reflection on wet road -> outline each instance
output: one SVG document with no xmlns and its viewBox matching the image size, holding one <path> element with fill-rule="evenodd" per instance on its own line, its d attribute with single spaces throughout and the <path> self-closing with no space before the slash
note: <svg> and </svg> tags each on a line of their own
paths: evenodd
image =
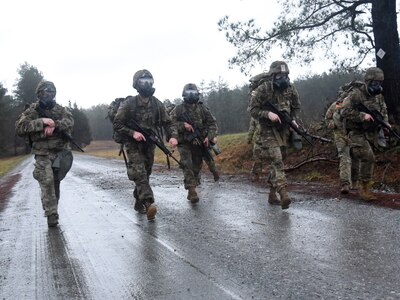
<svg viewBox="0 0 400 300">
<path fill-rule="evenodd" d="M 222 177 L 222 182 L 215 184 L 205 170 L 200 191 L 200 203 L 194 207 L 186 199 L 186 192 L 182 186 L 182 175 L 179 170 L 167 171 L 165 166 L 157 167 L 151 179 L 159 211 L 155 222 L 150 222 L 133 210 L 132 193 L 133 187 L 127 178 L 123 163 L 76 154 L 73 168 L 62 183 L 60 206 L 60 227 L 48 230 L 40 203 L 38 184 L 32 177 L 32 161 L 28 160 L 18 170 L 22 175 L 0 214 L 0 299 L 269 299 L 400 299 L 400 240 L 398 211 L 369 205 L 353 201 L 341 201 L 302 194 L 291 194 L 295 200 L 289 210 L 283 211 L 277 206 L 268 206 L 266 190 L 238 177 Z"/>
</svg>

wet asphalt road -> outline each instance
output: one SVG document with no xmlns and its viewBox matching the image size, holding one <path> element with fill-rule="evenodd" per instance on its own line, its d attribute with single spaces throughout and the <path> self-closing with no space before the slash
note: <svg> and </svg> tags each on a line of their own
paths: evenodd
<svg viewBox="0 0 400 300">
<path fill-rule="evenodd" d="M 288 210 L 282 211 L 279 207 L 267 205 L 267 189 L 250 184 L 245 178 L 223 176 L 220 183 L 215 183 L 204 170 L 199 204 L 194 206 L 187 201 L 180 170 L 167 171 L 165 166 L 157 167 L 151 179 L 159 212 L 155 221 L 151 222 L 134 211 L 132 197 L 133 186 L 128 180 L 122 162 L 75 154 L 75 160 L 71 171 L 61 185 L 60 224 L 57 229 L 48 229 L 41 207 L 38 184 L 32 177 L 33 159 L 27 160 L 10 175 L 20 173 L 21 177 L 14 187 L 5 204 L 0 207 L 0 299 L 400 299 L 400 224 L 399 211 L 365 204 L 360 202 L 323 198 L 313 195 L 290 193 L 295 200 Z"/>
</svg>

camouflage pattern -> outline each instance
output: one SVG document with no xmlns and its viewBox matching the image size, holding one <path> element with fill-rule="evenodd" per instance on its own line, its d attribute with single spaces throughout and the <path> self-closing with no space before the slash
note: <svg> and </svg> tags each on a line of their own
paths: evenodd
<svg viewBox="0 0 400 300">
<path fill-rule="evenodd" d="M 344 127 L 343 121 L 340 115 L 340 111 L 342 103 L 340 99 L 332 103 L 328 109 L 325 115 L 325 119 L 328 124 L 328 128 L 333 129 L 334 141 L 337 150 L 339 161 L 339 173 L 341 187 L 342 186 L 346 185 L 351 186 L 351 181 L 358 181 L 359 171 L 359 159 L 350 156 L 350 141 L 346 131 Z"/>
<path fill-rule="evenodd" d="M 129 179 L 135 183 L 134 197 L 143 203 L 147 202 L 154 203 L 154 197 L 153 192 L 150 186 L 149 179 L 152 169 L 154 161 L 154 157 L 155 145 L 151 145 L 145 142 L 139 142 L 133 139 L 134 130 L 129 125 L 129 120 L 134 119 L 143 129 L 150 129 L 154 132 L 157 132 L 157 126 L 162 126 L 171 137 L 177 138 L 177 133 L 175 128 L 172 124 L 170 118 L 166 112 L 164 105 L 156 97 L 151 96 L 148 103 L 142 102 L 140 95 L 132 97 L 128 97 L 126 101 L 122 102 L 114 119 L 113 125 L 114 129 L 118 134 L 128 137 L 125 146 L 127 152 L 128 160 L 127 174 Z"/>
<path fill-rule="evenodd" d="M 249 144 L 253 143 L 253 165 L 251 170 L 251 174 L 257 176 L 261 175 L 262 173 L 262 165 L 263 167 L 262 158 L 262 151 L 260 135 L 260 126 L 257 120 L 253 118 L 250 118 L 249 131 L 248 129 L 247 141 Z"/>
<path fill-rule="evenodd" d="M 372 179 L 375 161 L 375 156 L 371 145 L 377 146 L 379 129 L 374 122 L 368 122 L 364 121 L 365 113 L 360 112 L 354 107 L 358 102 L 362 102 L 367 107 L 372 110 L 376 110 L 381 113 L 385 121 L 388 121 L 387 109 L 382 95 L 371 96 L 367 91 L 366 85 L 362 85 L 361 87 L 354 88 L 348 96 L 344 99 L 342 109 L 340 113 L 344 120 L 344 125 L 349 134 L 350 142 L 350 155 L 360 161 L 359 181 L 368 182 Z"/>
<path fill-rule="evenodd" d="M 203 156 L 201 146 L 191 144 L 187 139 L 187 132 L 184 127 L 184 122 L 178 121 L 180 114 L 187 112 L 192 120 L 202 133 L 203 138 L 208 137 L 208 140 L 213 140 L 217 135 L 217 127 L 216 120 L 207 107 L 200 102 L 192 104 L 184 103 L 177 105 L 171 113 L 172 122 L 177 125 L 178 135 L 178 149 L 183 167 L 184 179 L 184 185 L 185 189 L 189 189 L 189 187 L 197 187 L 200 183 L 200 173 L 202 166 Z"/>
<path fill-rule="evenodd" d="M 300 104 L 298 93 L 295 87 L 291 85 L 287 88 L 283 90 L 275 90 L 272 83 L 272 79 L 269 79 L 256 88 L 251 94 L 251 100 L 248 109 L 252 117 L 258 121 L 260 125 L 260 129 L 261 157 L 270 161 L 270 184 L 279 192 L 281 188 L 286 186 L 287 183 L 283 168 L 284 167 L 281 148 L 288 145 L 289 131 L 287 127 L 277 122 L 272 122 L 268 117 L 269 111 L 265 108 L 264 103 L 268 101 L 274 104 L 280 110 L 286 110 L 295 120 L 299 120 Z"/>
<path fill-rule="evenodd" d="M 62 178 L 57 178 L 57 170 L 52 166 L 57 157 L 57 153 L 69 148 L 68 142 L 62 138 L 61 132 L 64 131 L 70 134 L 72 130 L 74 123 L 71 112 L 68 109 L 56 104 L 54 108 L 46 110 L 49 117 L 55 121 L 56 126 L 52 136 L 46 137 L 44 134 L 44 124 L 36 109 L 39 104 L 35 102 L 21 114 L 16 122 L 16 131 L 19 136 L 24 137 L 28 137 L 32 143 L 32 153 L 35 154 L 35 167 L 33 172 L 33 176 L 39 183 L 41 190 L 41 195 L 42 203 L 46 216 L 57 214 L 58 202 L 60 195 L 60 181 Z"/>
<path fill-rule="evenodd" d="M 367 82 L 372 80 L 383 81 L 384 79 L 384 74 L 382 70 L 380 68 L 376 67 L 372 67 L 367 69 L 364 77 L 364 81 Z"/>
<path fill-rule="evenodd" d="M 136 71 L 133 77 L 133 83 L 132 85 L 134 89 L 137 89 L 137 82 L 139 78 L 150 77 L 148 78 L 153 78 L 152 74 L 148 71 L 149 70 L 144 69 L 142 70 Z"/>
<path fill-rule="evenodd" d="M 284 61 L 274 61 L 270 66 L 270 68 L 267 74 L 270 75 L 281 73 L 285 73 L 290 74 L 288 66 Z"/>
</svg>

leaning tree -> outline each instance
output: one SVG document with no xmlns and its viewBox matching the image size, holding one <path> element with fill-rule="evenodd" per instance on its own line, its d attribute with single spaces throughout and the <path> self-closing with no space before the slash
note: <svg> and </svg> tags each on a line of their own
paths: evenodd
<svg viewBox="0 0 400 300">
<path fill-rule="evenodd" d="M 237 54 L 229 60 L 230 66 L 239 66 L 242 72 L 246 73 L 257 64 L 264 63 L 271 58 L 272 49 L 280 48 L 282 52 L 282 58 L 303 65 L 309 64 L 320 57 L 315 54 L 319 53 L 330 61 L 333 69 L 340 70 L 353 70 L 358 68 L 366 62 L 373 61 L 385 72 L 384 94 L 392 122 L 400 123 L 400 54 L 399 37 L 397 27 L 396 0 L 277 0 L 282 9 L 279 16 L 270 30 L 263 30 L 255 24 L 254 20 L 232 22 L 227 15 L 218 22 L 219 30 L 225 32 L 227 40 L 237 48 Z"/>
</svg>

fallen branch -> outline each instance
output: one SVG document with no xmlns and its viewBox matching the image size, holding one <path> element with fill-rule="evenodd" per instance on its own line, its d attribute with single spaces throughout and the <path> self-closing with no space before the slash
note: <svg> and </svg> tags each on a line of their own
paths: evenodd
<svg viewBox="0 0 400 300">
<path fill-rule="evenodd" d="M 315 157 L 301 162 L 293 166 L 284 168 L 284 171 L 288 172 L 293 170 L 297 169 L 306 164 L 315 162 L 320 161 L 325 161 L 331 163 L 338 163 L 338 160 L 335 160 L 323 157 Z"/>
</svg>

